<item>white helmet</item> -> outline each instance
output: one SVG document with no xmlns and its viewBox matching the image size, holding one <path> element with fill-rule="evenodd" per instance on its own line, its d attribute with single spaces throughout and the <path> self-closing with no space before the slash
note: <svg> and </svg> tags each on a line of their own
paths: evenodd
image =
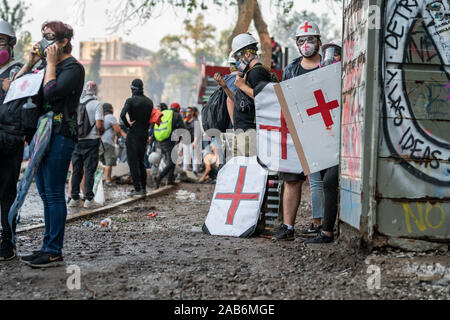
<svg viewBox="0 0 450 320">
<path fill-rule="evenodd" d="M 11 38 L 11 40 L 10 45 L 13 46 L 16 44 L 16 40 L 17 41 L 15 32 L 11 24 L 5 21 L 0 21 L 0 34 L 2 34 L 6 35 Z"/>
<path fill-rule="evenodd" d="M 316 23 L 315 23 L 311 21 L 307 21 L 302 23 L 298 26 L 296 33 L 296 38 L 304 36 L 320 36 L 320 31 Z"/>
<path fill-rule="evenodd" d="M 332 41 L 331 41 L 322 46 L 322 51 L 326 50 L 328 47 L 333 46 L 338 47 L 342 49 L 342 42 L 338 40 L 334 40 Z"/>
<path fill-rule="evenodd" d="M 232 48 L 231 55 L 233 55 L 233 56 L 242 49 L 248 46 L 252 45 L 256 46 L 259 42 L 249 33 L 238 34 L 233 40 L 232 43 Z"/>
<path fill-rule="evenodd" d="M 237 61 L 236 60 L 232 54 L 230 53 L 228 60 L 227 59 L 228 64 L 236 64 Z"/>
<path fill-rule="evenodd" d="M 153 152 L 149 155 L 148 159 L 149 163 L 156 165 L 158 165 L 160 163 L 162 156 L 160 152 Z"/>
</svg>

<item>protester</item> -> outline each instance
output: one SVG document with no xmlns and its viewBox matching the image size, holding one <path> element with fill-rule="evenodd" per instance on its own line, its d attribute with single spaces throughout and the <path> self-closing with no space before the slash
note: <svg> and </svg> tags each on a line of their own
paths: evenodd
<svg viewBox="0 0 450 320">
<path fill-rule="evenodd" d="M 128 163 L 134 186 L 134 190 L 129 195 L 131 196 L 146 195 L 146 187 L 147 173 L 144 162 L 144 158 L 146 153 L 146 147 L 148 140 L 148 132 L 150 124 L 150 119 L 153 107 L 153 101 L 144 95 L 143 81 L 139 79 L 134 79 L 131 85 L 132 97 L 127 100 L 120 116 L 126 127 L 130 128 L 126 141 Z M 131 123 L 129 123 L 126 117 L 127 113 L 129 115 Z"/>
<path fill-rule="evenodd" d="M 313 217 L 313 222 L 310 227 L 303 231 L 302 234 L 307 235 L 319 234 L 322 229 L 322 221 L 324 213 L 323 209 L 324 197 L 323 183 L 322 179 L 321 172 L 317 172 L 308 176 L 311 188 L 312 213 Z M 322 60 L 319 66 L 322 67 L 341 61 L 341 45 L 339 41 L 332 41 L 322 46 Z"/>
<path fill-rule="evenodd" d="M 88 116 L 90 131 L 85 137 L 79 137 L 72 155 L 72 165 L 73 169 L 71 183 L 71 200 L 68 207 L 79 207 L 83 205 L 80 195 L 80 185 L 84 174 L 85 194 L 84 208 L 93 208 L 98 206 L 94 200 L 94 191 L 93 193 L 95 174 L 99 160 L 99 156 L 100 138 L 104 131 L 104 120 L 102 106 L 97 97 L 98 89 L 97 84 L 93 81 L 88 81 L 85 85 L 83 93 L 80 102 L 80 107 L 84 107 Z M 81 110 L 78 110 L 78 116 L 82 114 Z M 84 120 L 79 118 L 78 124 Z"/>
<path fill-rule="evenodd" d="M 105 186 L 110 187 L 115 186 L 112 182 L 112 169 L 117 163 L 117 157 L 116 153 L 117 137 L 126 137 L 126 133 L 121 129 L 114 114 L 113 115 L 114 110 L 112 105 L 108 103 L 104 103 L 103 106 L 104 122 L 104 126 L 105 130 L 101 138 L 103 147 L 103 154 L 105 169 L 106 181 Z"/>
<path fill-rule="evenodd" d="M 296 41 L 301 57 L 297 58 L 285 68 L 283 75 L 283 80 L 287 80 L 307 73 L 318 69 L 321 59 L 319 52 L 321 44 L 319 27 L 313 22 L 308 21 L 299 25 L 296 34 Z M 301 200 L 302 186 L 307 177 L 303 174 L 282 173 L 282 178 L 285 183 L 285 187 L 283 195 L 283 223 L 272 238 L 278 240 L 294 240 L 294 226 L 298 208 Z M 323 196 L 323 192 L 321 186 L 320 178 L 317 174 L 310 176 L 312 197 L 314 208 L 314 225 L 303 233 L 318 233 L 320 229 L 320 219 L 322 215 L 322 209 L 319 207 Z M 311 28 L 305 28 L 304 25 L 311 26 Z"/>
<path fill-rule="evenodd" d="M 205 149 L 205 154 L 203 158 L 203 161 L 205 165 L 205 170 L 202 177 L 200 178 L 199 183 L 207 182 L 209 178 L 213 184 L 214 183 L 217 177 L 217 176 L 219 169 L 220 163 L 220 159 L 215 141 L 214 138 L 213 140 L 209 146 Z"/>
<path fill-rule="evenodd" d="M 280 45 L 275 41 L 274 37 L 271 37 L 272 55 L 272 62 L 271 67 L 274 69 L 281 69 L 282 59 L 282 49 Z"/>
<path fill-rule="evenodd" d="M 334 239 L 334 227 L 337 215 L 338 205 L 338 191 L 339 165 L 319 172 L 323 181 L 324 203 L 324 213 L 323 226 L 319 235 L 315 238 L 304 243 L 307 245 L 317 243 L 331 243 Z M 331 42 L 322 47 L 322 50 L 324 58 L 321 64 L 324 67 L 328 65 L 336 63 L 341 60 L 341 43 L 338 41 Z"/>
<path fill-rule="evenodd" d="M 44 110 L 54 112 L 51 141 L 46 155 L 39 165 L 36 177 L 36 184 L 44 205 L 44 211 L 45 231 L 42 248 L 31 255 L 23 256 L 21 260 L 33 267 L 38 267 L 42 268 L 60 265 L 63 260 L 62 252 L 67 211 L 65 199 L 65 184 L 72 153 L 74 149 L 78 134 L 77 129 L 77 111 L 83 88 L 85 73 L 83 66 L 71 55 L 72 48 L 71 41 L 73 34 L 73 30 L 70 26 L 59 21 L 45 22 L 41 28 L 43 38 L 40 43 L 34 45 L 28 62 L 18 74 L 30 71 L 37 62 L 41 60 L 40 55 L 47 56 L 43 62 L 47 65 L 43 84 L 44 92 Z M 40 54 L 36 54 L 38 49 Z"/>
<path fill-rule="evenodd" d="M 257 41 L 252 35 L 248 33 L 236 35 L 232 42 L 232 54 L 237 62 L 237 67 L 242 74 L 236 76 L 235 84 L 238 89 L 235 94 L 234 101 L 233 124 L 235 130 L 240 130 L 234 135 L 233 148 L 233 156 L 245 156 L 247 157 L 256 156 L 256 122 L 254 98 L 254 89 L 260 82 L 271 82 L 271 73 L 266 67 L 262 65 L 257 55 Z"/>
<path fill-rule="evenodd" d="M 164 155 L 167 162 L 166 166 L 160 174 L 154 178 L 155 187 L 159 188 L 163 178 L 167 176 L 167 184 L 172 185 L 175 183 L 174 174 L 176 166 L 172 158 L 172 151 L 175 146 L 175 141 L 172 141 L 171 136 L 174 131 L 178 129 L 185 129 L 183 120 L 180 114 L 180 105 L 175 102 L 170 105 L 170 110 L 164 110 L 161 125 L 155 125 L 154 132 L 154 138 L 157 140 L 162 152 Z"/>
<path fill-rule="evenodd" d="M 183 172 L 192 171 L 195 176 L 198 174 L 201 161 L 201 151 L 199 147 L 199 139 L 197 131 L 199 130 L 198 114 L 198 110 L 193 107 L 187 107 L 184 117 L 185 128 L 189 131 L 190 139 L 189 143 L 185 143 L 184 140 L 182 145 L 183 151 Z"/>
<path fill-rule="evenodd" d="M 19 176 L 24 150 L 25 137 L 11 132 L 5 127 L 11 125 L 11 123 L 3 123 L 3 119 L 0 123 L 0 192 L 1 220 L 2 230 L 0 248 L 0 261 L 8 261 L 16 258 L 16 250 L 11 241 L 12 233 L 16 231 L 11 229 L 8 220 L 8 214 L 16 196 L 16 188 Z M 11 76 L 14 76 L 14 70 L 19 70 L 23 65 L 14 61 L 14 47 L 17 41 L 14 29 L 7 21 L 0 21 L 0 78 L 3 79 L 2 84 L 2 88 L 0 88 L 0 105 L 2 105 L 6 96 L 11 80 Z"/>
</svg>

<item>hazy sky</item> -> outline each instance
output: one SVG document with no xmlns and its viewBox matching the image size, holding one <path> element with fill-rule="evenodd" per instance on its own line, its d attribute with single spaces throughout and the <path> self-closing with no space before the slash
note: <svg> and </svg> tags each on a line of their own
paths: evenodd
<svg viewBox="0 0 450 320">
<path fill-rule="evenodd" d="M 158 50 L 160 38 L 168 34 L 181 34 L 183 30 L 182 21 L 187 17 L 186 10 L 180 9 L 175 10 L 168 6 L 164 8 L 157 8 L 153 17 L 144 25 L 132 29 L 130 34 L 126 35 L 123 29 L 116 34 L 108 34 L 106 29 L 109 24 L 106 9 L 114 10 L 121 0 L 88 0 L 83 20 L 76 13 L 76 6 L 77 0 L 46 0 L 32 1 L 27 1 L 31 6 L 27 16 L 34 18 L 32 22 L 26 25 L 23 29 L 31 32 L 34 40 L 41 39 L 40 28 L 43 21 L 58 19 L 70 24 L 75 28 L 74 51 L 74 56 L 78 58 L 79 52 L 78 42 L 92 39 L 113 36 L 121 36 L 124 40 L 135 43 L 151 50 Z M 237 16 L 237 7 L 229 7 L 228 9 L 212 7 L 204 12 L 206 22 L 214 25 L 218 31 L 234 26 Z M 295 1 L 295 7 L 296 11 L 313 10 L 319 15 L 324 12 L 331 14 L 329 4 L 324 0 L 320 4 L 312 6 L 309 1 Z M 270 33 L 270 23 L 275 15 L 269 6 L 270 0 L 260 0 L 264 17 L 269 26 Z M 334 9 L 339 12 L 340 6 L 335 4 Z M 198 12 L 194 12 L 191 17 L 195 17 Z"/>
</svg>

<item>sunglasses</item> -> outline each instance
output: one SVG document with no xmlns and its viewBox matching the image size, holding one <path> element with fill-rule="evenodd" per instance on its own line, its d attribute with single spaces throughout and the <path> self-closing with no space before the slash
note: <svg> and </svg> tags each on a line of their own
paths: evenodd
<svg viewBox="0 0 450 320">
<path fill-rule="evenodd" d="M 296 42 L 298 46 L 299 45 L 303 45 L 306 41 L 307 42 L 311 44 L 316 44 L 318 40 L 316 37 L 312 36 L 309 36 L 305 38 L 298 38 Z"/>
</svg>

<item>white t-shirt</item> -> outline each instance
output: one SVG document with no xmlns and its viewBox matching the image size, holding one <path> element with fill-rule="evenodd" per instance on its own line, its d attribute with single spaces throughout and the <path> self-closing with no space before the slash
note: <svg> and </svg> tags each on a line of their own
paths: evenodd
<svg viewBox="0 0 450 320">
<path fill-rule="evenodd" d="M 83 103 L 93 98 L 95 98 L 95 99 L 88 102 L 86 106 L 86 108 L 91 126 L 93 125 L 91 132 L 85 137 L 78 140 L 98 139 L 100 138 L 98 134 L 98 131 L 95 124 L 95 121 L 102 121 L 104 120 L 103 113 L 103 108 L 101 102 L 97 100 L 97 98 L 92 96 L 86 95 L 88 96 L 85 96 L 80 99 L 80 103 Z"/>
</svg>

